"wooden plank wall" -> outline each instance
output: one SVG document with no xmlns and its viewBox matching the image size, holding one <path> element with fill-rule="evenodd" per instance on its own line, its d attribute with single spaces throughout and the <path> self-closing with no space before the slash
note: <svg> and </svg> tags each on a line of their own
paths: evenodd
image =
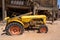
<svg viewBox="0 0 60 40">
<path fill-rule="evenodd" d="M 47 8 L 50 4 L 51 7 L 53 5 L 55 8 L 57 5 L 57 0 L 32 0 L 34 1 L 38 1 L 39 2 L 41 6 L 46 6 Z M 6 0 L 5 3 L 6 1 L 6 5 L 9 4 L 10 0 Z M 2 0 L 0 0 L 0 8 L 2 5 Z M 52 3 L 52 1 L 53 1 L 53 2 Z"/>
</svg>

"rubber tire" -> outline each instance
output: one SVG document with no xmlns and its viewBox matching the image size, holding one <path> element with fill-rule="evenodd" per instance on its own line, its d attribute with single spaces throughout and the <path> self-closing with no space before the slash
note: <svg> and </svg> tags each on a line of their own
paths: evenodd
<svg viewBox="0 0 60 40">
<path fill-rule="evenodd" d="M 41 33 L 39 30 L 44 27 L 46 28 L 46 32 L 45 33 L 49 32 L 48 31 L 48 27 L 45 25 L 40 25 L 38 32 Z"/>
<path fill-rule="evenodd" d="M 8 24 L 5 29 L 6 30 L 6 34 L 9 35 L 11 35 L 8 30 L 9 30 L 9 29 L 12 25 L 16 25 L 20 27 L 21 29 L 21 33 L 19 34 L 23 34 L 24 30 L 23 26 L 19 23 L 15 22 Z"/>
</svg>

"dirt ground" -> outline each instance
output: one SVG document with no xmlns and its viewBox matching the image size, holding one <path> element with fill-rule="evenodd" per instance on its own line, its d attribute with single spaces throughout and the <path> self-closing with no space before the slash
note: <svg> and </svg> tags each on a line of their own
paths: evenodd
<svg viewBox="0 0 60 40">
<path fill-rule="evenodd" d="M 2 32 L 5 26 L 5 24 L 4 23 L 0 23 L 0 36 L 0 40 L 60 40 L 60 21 L 56 21 L 52 24 L 48 24 L 47 22 L 48 30 L 49 28 L 48 33 L 36 33 L 36 31 L 28 31 L 30 32 L 26 31 L 21 35 L 10 36 L 3 34 L 5 35 L 1 35 L 3 32 Z"/>
</svg>

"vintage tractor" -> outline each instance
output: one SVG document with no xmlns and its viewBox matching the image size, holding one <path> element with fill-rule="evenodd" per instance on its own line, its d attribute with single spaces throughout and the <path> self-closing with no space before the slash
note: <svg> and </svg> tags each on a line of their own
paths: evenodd
<svg viewBox="0 0 60 40">
<path fill-rule="evenodd" d="M 29 15 L 25 15 L 15 16 L 11 18 L 10 17 L 6 17 L 5 19 L 7 22 L 5 29 L 6 33 L 9 35 L 16 35 L 23 34 L 24 30 L 24 29 L 29 27 L 34 28 L 32 27 L 38 28 L 38 32 L 41 33 L 47 33 L 48 31 L 48 29 L 46 25 L 46 16 L 44 15 L 31 15 L 31 11 L 30 13 L 26 13 Z"/>
<path fill-rule="evenodd" d="M 16 35 L 23 34 L 24 30 L 24 29 L 28 28 L 26 29 L 31 28 L 37 28 L 39 33 L 47 33 L 48 31 L 48 29 L 46 25 L 46 16 L 44 15 L 38 15 L 37 12 L 38 10 L 37 9 L 39 8 L 39 4 L 35 2 L 29 1 L 34 4 L 33 5 L 33 7 L 32 5 L 33 9 L 32 7 L 33 11 L 23 14 L 21 13 L 23 15 L 16 16 L 16 14 L 12 13 L 14 15 L 11 17 L 7 17 L 4 19 L 8 22 L 7 23 L 5 28 L 6 34 L 11 35 Z"/>
</svg>

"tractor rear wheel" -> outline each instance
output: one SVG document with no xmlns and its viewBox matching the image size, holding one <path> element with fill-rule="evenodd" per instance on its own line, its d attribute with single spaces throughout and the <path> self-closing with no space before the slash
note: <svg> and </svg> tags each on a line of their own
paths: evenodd
<svg viewBox="0 0 60 40">
<path fill-rule="evenodd" d="M 47 33 L 48 31 L 48 29 L 46 25 L 40 25 L 38 32 L 41 33 Z"/>
<path fill-rule="evenodd" d="M 16 35 L 23 34 L 24 30 L 23 26 L 19 23 L 15 22 L 8 24 L 5 29 L 6 29 L 6 33 L 9 35 Z"/>
</svg>

